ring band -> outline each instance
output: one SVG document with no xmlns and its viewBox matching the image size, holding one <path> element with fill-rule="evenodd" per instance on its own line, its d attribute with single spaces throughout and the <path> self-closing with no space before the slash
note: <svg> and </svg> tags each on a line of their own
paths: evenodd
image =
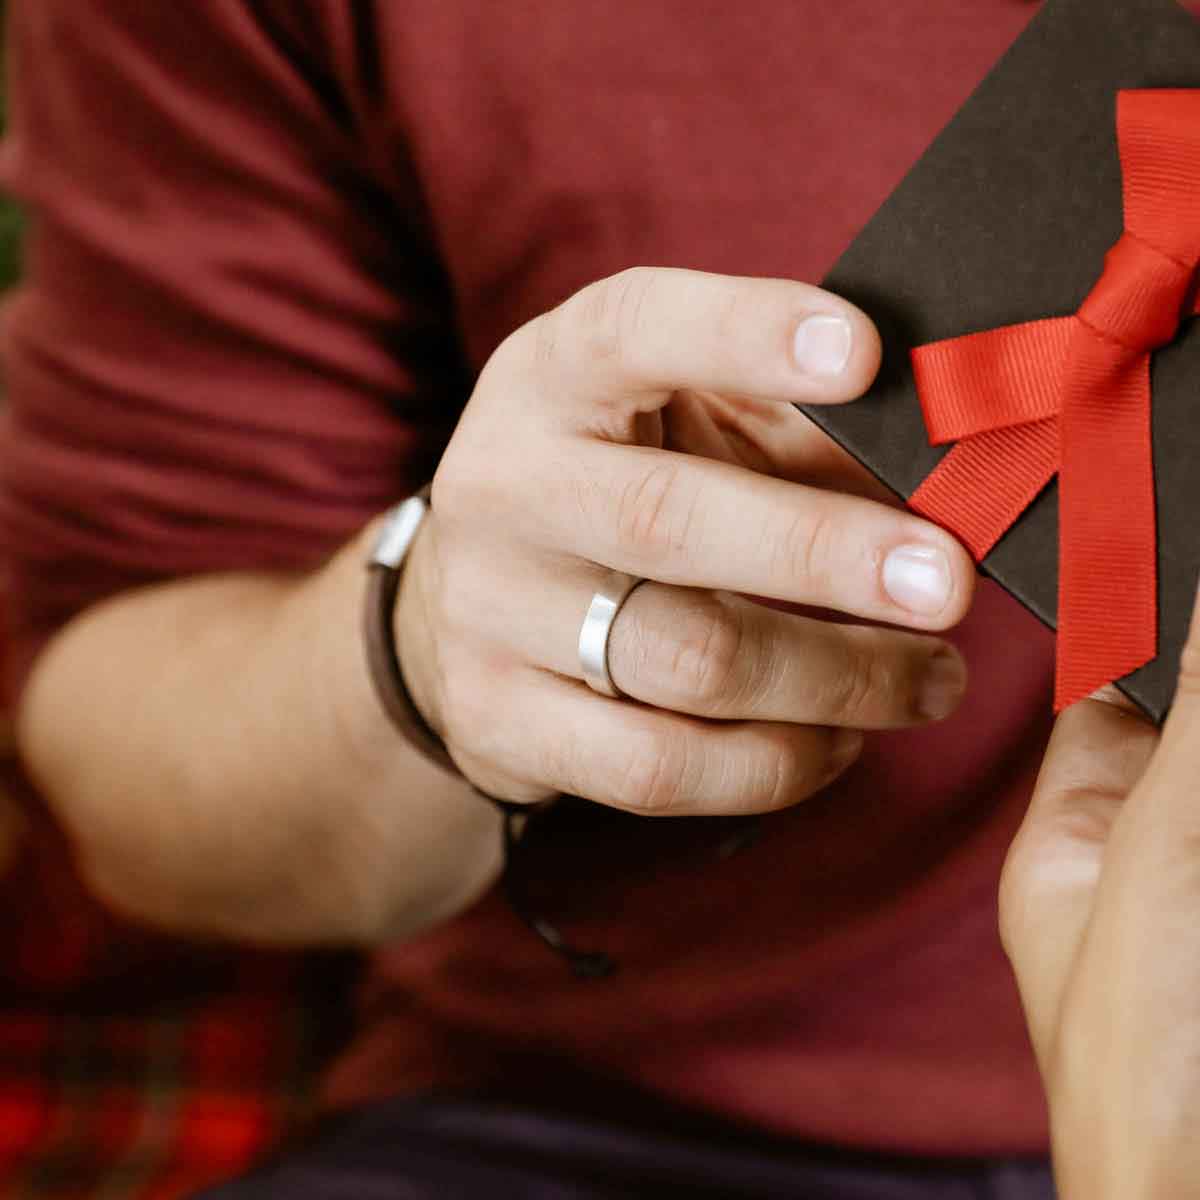
<svg viewBox="0 0 1200 1200">
<path fill-rule="evenodd" d="M 593 596 L 580 630 L 578 648 L 580 665 L 584 681 L 595 691 L 608 697 L 619 698 L 622 694 L 613 682 L 608 666 L 608 648 L 611 631 L 617 615 L 633 590 L 646 579 L 613 570 Z"/>
</svg>

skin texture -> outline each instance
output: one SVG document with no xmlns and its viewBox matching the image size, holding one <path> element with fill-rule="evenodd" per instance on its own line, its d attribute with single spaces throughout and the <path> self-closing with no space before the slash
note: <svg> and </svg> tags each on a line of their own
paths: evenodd
<svg viewBox="0 0 1200 1200">
<path fill-rule="evenodd" d="M 753 812 L 795 804 L 827 784 L 858 755 L 864 730 L 919 725 L 953 711 L 967 681 L 959 654 L 936 635 L 968 611 L 976 574 L 964 551 L 945 533 L 885 501 L 791 402 L 847 402 L 866 390 L 879 366 L 879 338 L 867 317 L 841 300 L 803 284 L 640 269 L 594 285 L 510 336 L 489 362 L 436 474 L 432 507 L 406 567 L 396 621 L 401 658 L 413 696 L 471 781 L 500 797 L 533 802 L 563 790 L 646 814 Z M 300 577 L 234 575 L 178 581 L 120 596 L 83 614 L 54 640 L 36 664 L 18 714 L 19 747 L 96 888 L 115 905 L 170 928 L 275 942 L 372 941 L 413 931 L 456 912 L 494 880 L 500 858 L 496 815 L 464 782 L 430 768 L 393 733 L 370 689 L 357 634 L 369 529 L 319 571 Z M 614 626 L 610 666 L 625 700 L 600 698 L 579 681 L 575 642 L 591 594 L 607 568 L 648 576 Z M 907 546 L 921 564 L 939 560 L 947 595 L 921 613 L 905 610 L 888 593 L 890 551 Z M 752 603 L 740 593 L 829 609 L 913 630 L 848 627 Z"/>
<path fill-rule="evenodd" d="M 1031 807 L 1005 867 L 1001 898 L 1002 934 L 1016 973 L 1050 1102 L 1056 1169 L 1062 1200 L 1187 1200 L 1200 1194 L 1200 941 L 1195 930 L 1200 901 L 1200 624 L 1194 617 L 1173 710 L 1161 733 L 1111 697 L 1090 699 L 1065 712 L 1058 723 Z"/>
</svg>

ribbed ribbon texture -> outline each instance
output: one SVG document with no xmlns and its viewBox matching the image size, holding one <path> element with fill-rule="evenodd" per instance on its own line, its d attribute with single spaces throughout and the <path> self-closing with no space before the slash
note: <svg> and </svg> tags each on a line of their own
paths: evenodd
<svg viewBox="0 0 1200 1200">
<path fill-rule="evenodd" d="M 1060 517 L 1058 637 L 1055 706 L 1057 712 L 1154 659 L 1157 654 L 1157 555 L 1151 419 L 1150 355 L 1176 338 L 1182 318 L 1200 312 L 1195 285 L 1200 257 L 1200 90 L 1138 90 L 1118 93 L 1117 130 L 1123 179 L 1124 233 L 1107 255 L 1101 277 L 1075 316 L 1034 321 L 918 347 L 912 355 L 916 384 L 932 444 L 958 443 L 911 497 L 910 507 L 956 534 L 980 562 L 1058 472 Z"/>
</svg>

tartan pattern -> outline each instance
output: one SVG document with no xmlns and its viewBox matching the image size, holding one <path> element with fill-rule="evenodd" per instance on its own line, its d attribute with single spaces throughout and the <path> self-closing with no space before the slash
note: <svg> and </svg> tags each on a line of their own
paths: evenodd
<svg viewBox="0 0 1200 1200">
<path fill-rule="evenodd" d="M 192 1005 L 161 1015 L 130 1016 L 10 1009 L 0 1013 L 0 1193 L 7 1198 L 36 1197 L 57 1200 L 171 1200 L 240 1173 L 304 1124 L 320 1059 L 316 1007 L 306 1003 L 299 970 L 272 966 L 240 972 L 237 989 L 226 995 L 198 997 Z"/>
<path fill-rule="evenodd" d="M 0 759 L 0 803 L 13 799 L 27 819 L 20 854 L 0 876 L 0 1196 L 14 1200 L 175 1200 L 237 1175 L 306 1127 L 314 1113 L 318 1074 L 348 1030 L 347 992 L 359 960 L 347 953 L 279 953 L 182 942 L 120 920 L 89 897 L 71 863 L 69 848 L 14 764 Z"/>
</svg>

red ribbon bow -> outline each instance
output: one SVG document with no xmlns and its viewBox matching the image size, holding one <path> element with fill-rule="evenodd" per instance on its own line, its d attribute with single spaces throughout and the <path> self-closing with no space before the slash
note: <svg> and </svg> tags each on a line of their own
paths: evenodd
<svg viewBox="0 0 1200 1200">
<path fill-rule="evenodd" d="M 980 561 L 1058 471 L 1060 527 L 1056 712 L 1150 661 L 1157 655 L 1157 553 L 1151 424 L 1151 352 L 1174 340 L 1183 317 L 1200 311 L 1193 289 L 1200 259 L 1200 90 L 1120 91 L 1117 116 L 1125 218 L 1124 233 L 1106 257 L 1102 276 L 1075 316 L 1035 321 L 922 346 L 911 357 L 931 443 L 959 442 L 913 494 L 910 507 L 956 534 Z"/>
</svg>

